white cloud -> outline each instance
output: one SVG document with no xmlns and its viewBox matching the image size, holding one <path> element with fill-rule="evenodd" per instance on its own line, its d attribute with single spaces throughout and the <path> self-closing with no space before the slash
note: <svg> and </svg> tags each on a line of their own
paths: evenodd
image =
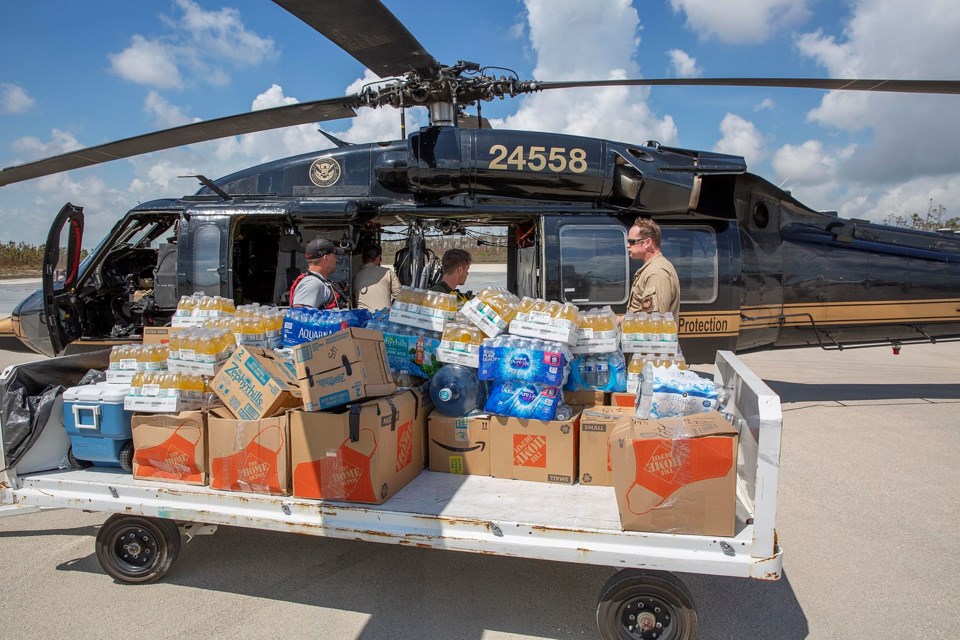
<svg viewBox="0 0 960 640">
<path fill-rule="evenodd" d="M 696 58 L 692 57 L 684 51 L 679 49 L 673 49 L 668 52 L 671 62 L 673 74 L 677 77 L 682 78 L 694 78 L 702 76 L 703 70 L 697 66 Z"/>
<path fill-rule="evenodd" d="M 19 157 L 11 164 L 15 164 L 60 154 L 83 147 L 73 133 L 55 129 L 51 133 L 51 139 L 46 141 L 42 140 L 33 136 L 27 136 L 17 139 L 11 144 L 11 148 Z"/>
<path fill-rule="evenodd" d="M 131 45 L 119 53 L 109 55 L 112 71 L 124 79 L 139 84 L 167 89 L 181 87 L 183 82 L 176 59 L 178 55 L 175 48 L 161 42 L 148 40 L 142 36 L 135 34 L 132 38 Z"/>
<path fill-rule="evenodd" d="M 258 35 L 246 28 L 237 9 L 225 8 L 215 11 L 206 11 L 192 0 L 176 0 L 176 7 L 182 14 L 178 20 L 164 15 L 161 20 L 169 32 L 162 37 L 149 38 L 136 34 L 132 37 L 130 46 L 118 53 L 109 55 L 112 71 L 126 80 L 161 89 L 181 88 L 188 82 L 222 87 L 230 82 L 229 72 L 223 67 L 246 67 L 276 57 L 277 51 L 273 40 Z"/>
<path fill-rule="evenodd" d="M 735 114 L 727 113 L 720 124 L 721 138 L 714 147 L 716 152 L 744 156 L 748 166 L 760 160 L 763 156 L 763 138 L 753 123 Z"/>
<path fill-rule="evenodd" d="M 955 96 L 873 94 L 850 92 L 829 92 L 807 116 L 809 121 L 830 129 L 832 137 L 846 134 L 864 137 L 853 154 L 836 156 L 828 169 L 837 185 L 834 197 L 852 213 L 879 220 L 897 205 L 927 203 L 939 186 L 960 182 L 960 147 L 951 143 L 960 127 L 960 115 Z M 795 42 L 800 53 L 821 65 L 833 77 L 924 79 L 957 78 L 955 61 L 960 54 L 960 43 L 955 36 L 960 30 L 960 5 L 950 0 L 918 0 L 909 4 L 885 0 L 856 0 L 851 6 L 851 16 L 838 37 L 817 31 L 800 35 Z M 800 169 L 802 153 L 797 149 L 783 150 L 780 168 Z M 808 161 L 805 180 L 822 188 L 829 176 Z M 943 189 L 944 197 L 957 195 L 955 190 Z"/>
<path fill-rule="evenodd" d="M 530 38 L 538 60 L 532 76 L 545 80 L 555 80 L 639 77 L 639 68 L 633 60 L 634 51 L 639 42 L 638 31 L 640 24 L 637 13 L 628 0 L 612 0 L 604 5 L 604 11 L 597 11 L 594 5 L 577 0 L 526 0 Z M 677 129 L 671 117 L 656 117 L 647 103 L 648 89 L 616 87 L 601 89 L 550 91 L 523 97 L 516 113 L 492 124 L 508 128 L 585 135 L 632 141 L 654 139 L 667 144 L 676 143 Z M 602 42 L 605 46 L 587 47 L 571 47 L 570 42 Z"/>
<path fill-rule="evenodd" d="M 155 125 L 159 128 L 170 128 L 179 126 L 201 120 L 198 118 L 192 118 L 185 114 L 182 108 L 172 104 L 155 91 L 151 91 L 145 100 L 144 107 L 145 111 L 153 116 Z"/>
<path fill-rule="evenodd" d="M 774 101 L 770 98 L 766 98 L 763 100 L 754 107 L 754 111 L 757 112 L 764 110 L 774 109 L 776 105 Z"/>
<path fill-rule="evenodd" d="M 827 149 L 820 140 L 809 140 L 799 145 L 784 144 L 774 155 L 773 166 L 779 179 L 788 180 L 791 184 L 813 186 L 834 183 L 837 175 L 837 167 L 842 161 L 849 158 L 857 148 L 853 145 L 837 149 Z"/>
<path fill-rule="evenodd" d="M 723 42 L 732 43 L 757 43 L 764 42 L 779 31 L 800 25 L 809 15 L 808 5 L 810 0 L 725 0 L 721 2 L 714 0 L 670 0 L 673 11 L 685 13 L 687 27 L 696 32 L 701 39 L 715 38 Z"/>
<path fill-rule="evenodd" d="M 0 114 L 23 114 L 33 107 L 35 101 L 21 86 L 11 83 L 0 83 Z"/>
</svg>

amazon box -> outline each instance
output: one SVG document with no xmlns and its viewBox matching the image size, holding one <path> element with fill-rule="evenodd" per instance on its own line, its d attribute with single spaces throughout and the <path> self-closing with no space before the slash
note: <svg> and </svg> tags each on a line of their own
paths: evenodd
<svg viewBox="0 0 960 640">
<path fill-rule="evenodd" d="M 210 480 L 209 485 L 212 489 L 273 495 L 290 495 L 291 483 L 289 457 L 289 414 L 257 420 L 238 420 L 223 408 L 212 409 L 208 417 L 208 443 Z"/>
<path fill-rule="evenodd" d="M 678 418 L 651 420 L 632 419 L 614 428 L 610 435 L 611 464 L 615 491 L 623 529 L 632 531 L 729 536 L 735 535 L 738 431 L 716 411 Z"/>
<path fill-rule="evenodd" d="M 386 501 L 422 471 L 422 420 L 418 419 L 421 409 L 419 395 L 409 389 L 393 395 L 347 406 L 327 412 L 294 411 L 290 415 L 291 464 L 293 471 L 293 495 L 302 498 L 380 504 Z"/>
<path fill-rule="evenodd" d="M 206 486 L 208 477 L 207 455 L 207 420 L 204 411 L 186 411 L 175 414 L 135 414 L 131 419 L 131 423 L 134 451 L 132 469 L 134 478 Z"/>
<path fill-rule="evenodd" d="M 571 406 L 586 407 L 601 406 L 609 404 L 607 400 L 610 394 L 602 391 L 563 391 L 564 404 L 565 403 Z"/>
<path fill-rule="evenodd" d="M 296 377 L 302 394 L 304 409 L 308 411 L 322 411 L 371 397 L 389 396 L 395 392 L 396 388 L 389 371 L 386 351 L 382 332 L 358 328 L 348 328 L 315 340 L 294 346 L 292 350 Z"/>
<path fill-rule="evenodd" d="M 214 392 L 234 416 L 241 420 L 257 420 L 278 415 L 289 408 L 298 407 L 303 403 L 299 397 L 300 391 L 291 365 L 276 354 L 273 350 L 241 345 L 226 362 L 212 379 L 211 386 Z"/>
<path fill-rule="evenodd" d="M 579 481 L 581 485 L 604 486 L 613 486 L 608 437 L 615 427 L 631 420 L 634 413 L 633 408 L 596 406 L 584 409 L 580 419 Z"/>
<path fill-rule="evenodd" d="M 489 427 L 491 434 L 491 476 L 499 478 L 568 484 L 574 484 L 577 478 L 579 427 L 580 414 L 576 414 L 570 421 L 547 421 L 491 416 Z"/>
<path fill-rule="evenodd" d="M 429 462 L 431 471 L 460 474 L 489 476 L 491 471 L 489 421 L 491 416 L 485 414 L 462 417 L 451 417 L 434 410 L 429 417 Z"/>
</svg>

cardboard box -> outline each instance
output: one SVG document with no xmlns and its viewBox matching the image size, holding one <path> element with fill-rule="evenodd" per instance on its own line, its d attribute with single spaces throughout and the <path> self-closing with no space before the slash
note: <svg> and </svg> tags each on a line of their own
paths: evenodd
<svg viewBox="0 0 960 640">
<path fill-rule="evenodd" d="M 613 486 L 610 457 L 609 434 L 619 425 L 630 421 L 634 414 L 633 408 L 596 406 L 592 408 L 585 408 L 581 415 L 580 422 L 579 481 L 582 485 L 600 486 Z"/>
<path fill-rule="evenodd" d="M 304 409 L 308 411 L 324 410 L 371 397 L 389 396 L 397 390 L 389 372 L 387 356 L 381 332 L 358 328 L 349 328 L 317 340 L 292 347 L 296 375 L 302 395 Z"/>
<path fill-rule="evenodd" d="M 571 406 L 588 407 L 608 405 L 608 393 L 601 391 L 563 391 L 563 402 Z"/>
<path fill-rule="evenodd" d="M 134 447 L 133 476 L 138 479 L 153 480 L 199 485 L 207 485 L 207 433 L 206 414 L 201 411 L 189 411 L 176 414 L 134 415 L 131 420 Z"/>
<path fill-rule="evenodd" d="M 291 460 L 294 496 L 302 498 L 381 504 L 387 500 L 422 471 L 423 421 L 420 416 L 421 407 L 419 395 L 411 390 L 404 390 L 391 396 L 354 404 L 332 412 L 295 411 L 290 413 Z"/>
<path fill-rule="evenodd" d="M 429 462 L 431 471 L 459 474 L 489 476 L 491 467 L 490 456 L 491 451 L 489 424 L 490 416 L 485 414 L 466 417 L 455 417 L 447 416 L 434 410 L 429 417 Z"/>
<path fill-rule="evenodd" d="M 609 436 L 613 478 L 623 530 L 725 536 L 735 536 L 738 431 L 716 411 L 679 418 L 648 420 L 633 419 L 615 428 Z"/>
<path fill-rule="evenodd" d="M 237 420 L 225 408 L 211 410 L 208 419 L 209 484 L 212 489 L 274 495 L 290 495 L 291 478 L 289 459 L 289 414 L 257 420 Z"/>
<path fill-rule="evenodd" d="M 290 365 L 271 350 L 241 346 L 234 353 L 213 379 L 211 385 L 214 392 L 235 417 L 244 420 L 257 420 L 278 415 L 287 409 L 301 406 L 300 389 Z"/>
<path fill-rule="evenodd" d="M 182 330 L 182 327 L 143 327 L 143 344 L 169 344 L 170 335 L 178 331 Z"/>
<path fill-rule="evenodd" d="M 636 404 L 637 394 L 625 392 L 613 392 L 610 399 L 609 406 L 635 408 Z"/>
<path fill-rule="evenodd" d="M 491 444 L 491 476 L 499 478 L 568 484 L 574 484 L 577 478 L 579 431 L 580 414 L 576 414 L 570 421 L 544 421 L 492 416 L 490 420 Z"/>
</svg>

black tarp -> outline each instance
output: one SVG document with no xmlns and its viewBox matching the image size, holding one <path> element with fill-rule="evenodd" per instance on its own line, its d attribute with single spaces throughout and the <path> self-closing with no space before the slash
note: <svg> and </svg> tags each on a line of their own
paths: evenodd
<svg viewBox="0 0 960 640">
<path fill-rule="evenodd" d="M 102 379 L 102 374 L 84 378 L 92 370 L 104 371 L 109 365 L 109 349 L 35 361 L 17 366 L 11 370 L 6 378 L 0 381 L 0 422 L 2 429 L 4 458 L 8 468 L 14 467 L 39 438 L 50 417 L 51 411 L 57 396 L 65 388 Z"/>
</svg>

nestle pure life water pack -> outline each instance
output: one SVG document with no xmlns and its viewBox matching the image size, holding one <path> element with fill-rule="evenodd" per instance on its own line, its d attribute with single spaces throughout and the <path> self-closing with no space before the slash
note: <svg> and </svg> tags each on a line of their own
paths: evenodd
<svg viewBox="0 0 960 640">
<path fill-rule="evenodd" d="M 557 416 L 557 411 L 562 402 L 561 388 L 554 386 L 508 380 L 501 380 L 492 383 L 489 395 L 484 407 L 484 411 L 495 414 L 524 419 L 536 419 L 546 421 L 554 420 Z"/>
<path fill-rule="evenodd" d="M 479 376 L 481 380 L 511 380 L 548 385 L 562 386 L 567 378 L 568 366 L 570 359 L 569 350 L 559 343 L 541 340 L 511 336 L 501 336 L 494 339 L 485 339 L 480 349 Z"/>
</svg>

